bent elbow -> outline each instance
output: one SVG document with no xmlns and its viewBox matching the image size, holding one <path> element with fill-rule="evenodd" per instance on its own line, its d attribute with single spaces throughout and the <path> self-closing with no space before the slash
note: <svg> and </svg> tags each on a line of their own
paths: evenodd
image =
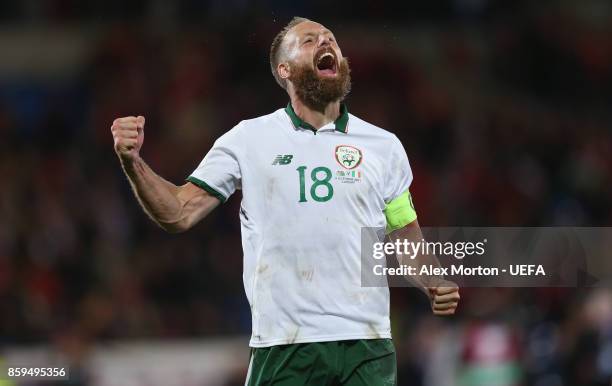
<svg viewBox="0 0 612 386">
<path fill-rule="evenodd" d="M 164 230 L 169 233 L 172 234 L 178 234 L 186 232 L 189 229 L 185 227 L 165 227 Z"/>
<path fill-rule="evenodd" d="M 172 234 L 176 234 L 183 233 L 190 229 L 191 227 L 188 223 L 181 221 L 182 222 L 170 223 L 157 222 L 158 224 L 162 229 L 168 233 Z"/>
</svg>

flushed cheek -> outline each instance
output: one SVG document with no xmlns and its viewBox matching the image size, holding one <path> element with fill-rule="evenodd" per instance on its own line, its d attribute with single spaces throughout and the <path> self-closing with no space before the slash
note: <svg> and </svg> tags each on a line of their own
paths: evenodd
<svg viewBox="0 0 612 386">
<path fill-rule="evenodd" d="M 312 56 L 308 56 L 304 55 L 305 56 L 301 56 L 296 60 L 294 60 L 291 62 L 296 64 L 296 65 L 300 67 L 304 67 L 307 66 L 312 67 L 314 58 Z"/>
<path fill-rule="evenodd" d="M 303 61 L 309 57 L 312 59 L 313 54 L 313 50 L 311 48 L 305 47 L 300 47 L 299 45 L 295 44 L 292 49 L 288 50 L 287 54 L 287 58 L 291 61 L 299 61 L 299 62 Z"/>
</svg>

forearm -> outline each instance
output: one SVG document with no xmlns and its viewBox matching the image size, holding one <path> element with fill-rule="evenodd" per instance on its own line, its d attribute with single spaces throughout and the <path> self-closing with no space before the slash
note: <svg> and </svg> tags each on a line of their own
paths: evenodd
<svg viewBox="0 0 612 386">
<path fill-rule="evenodd" d="M 421 248 L 417 248 L 421 243 L 426 242 L 423 237 L 421 230 L 416 220 L 415 222 L 395 231 L 390 234 L 390 238 L 394 243 L 397 239 L 403 244 L 405 240 L 410 245 L 415 247 L 409 247 L 408 250 L 415 253 L 409 255 L 403 254 L 397 254 L 399 264 L 407 266 L 414 267 L 413 272 L 418 273 L 413 275 L 408 275 L 407 279 L 427 293 L 427 288 L 435 287 L 445 279 L 440 275 L 420 275 L 422 266 L 428 267 L 427 271 L 431 273 L 430 267 L 436 268 L 441 266 L 437 256 L 433 253 L 421 253 Z"/>
<path fill-rule="evenodd" d="M 437 256 L 426 247 L 422 248 L 424 240 L 418 221 L 414 221 L 403 227 L 392 232 L 389 236 L 394 243 L 397 239 L 403 245 L 405 240 L 410 247 L 408 247 L 409 254 L 396 254 L 400 264 L 410 267 L 412 274 L 406 275 L 406 279 L 411 282 L 425 293 L 430 298 L 433 312 L 436 315 L 451 315 L 455 313 L 460 297 L 458 288 L 455 283 L 445 280 L 441 274 L 429 274 L 421 275 L 421 267 L 426 267 L 428 273 L 435 272 L 441 266 Z"/>
<path fill-rule="evenodd" d="M 175 185 L 167 181 L 155 173 L 139 156 L 132 160 L 121 162 L 122 167 L 129 180 L 136 197 L 143 209 L 152 220 L 166 230 L 171 231 L 176 231 L 177 226 L 184 220 L 184 216 L 182 216 L 183 206 L 178 196 L 179 188 Z"/>
</svg>

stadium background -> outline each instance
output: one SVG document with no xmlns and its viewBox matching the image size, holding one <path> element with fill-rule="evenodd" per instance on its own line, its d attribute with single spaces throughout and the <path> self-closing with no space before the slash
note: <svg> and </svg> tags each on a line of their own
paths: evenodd
<svg viewBox="0 0 612 386">
<path fill-rule="evenodd" d="M 287 98 L 271 77 L 267 54 L 272 38 L 294 14 L 312 18 L 333 29 L 352 66 L 353 90 L 348 100 L 350 111 L 397 134 L 407 150 L 414 172 L 413 194 L 421 225 L 504 226 L 607 226 L 612 222 L 612 2 L 595 0 L 559 1 L 444 0 L 432 2 L 312 1 L 299 5 L 289 1 L 121 1 L 32 0 L 0 3 L 0 349 L 4 358 L 52 358 L 71 365 L 73 385 L 240 385 L 246 372 L 250 315 L 242 287 L 238 210 L 239 192 L 188 234 L 166 235 L 144 216 L 134 199 L 113 151 L 109 127 L 115 116 L 143 114 L 147 119 L 143 156 L 156 172 L 176 183 L 183 182 L 218 136 L 241 120 L 267 113 L 286 104 Z M 392 321 L 399 362 L 399 384 L 417 386 L 609 386 L 612 373 L 612 295 L 609 290 L 563 289 L 466 289 L 456 318 L 433 318 L 425 298 L 416 289 L 393 289 Z M 120 358 L 124 368 L 103 367 L 111 358 Z M 188 380 L 184 372 L 195 371 Z"/>
</svg>

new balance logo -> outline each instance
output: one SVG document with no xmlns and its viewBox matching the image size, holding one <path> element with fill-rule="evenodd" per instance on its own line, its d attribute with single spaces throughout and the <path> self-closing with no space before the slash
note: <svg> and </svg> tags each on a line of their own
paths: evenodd
<svg viewBox="0 0 612 386">
<path fill-rule="evenodd" d="M 272 165 L 286 165 L 291 163 L 293 156 L 294 155 L 277 155 L 274 160 L 273 159 Z"/>
</svg>

